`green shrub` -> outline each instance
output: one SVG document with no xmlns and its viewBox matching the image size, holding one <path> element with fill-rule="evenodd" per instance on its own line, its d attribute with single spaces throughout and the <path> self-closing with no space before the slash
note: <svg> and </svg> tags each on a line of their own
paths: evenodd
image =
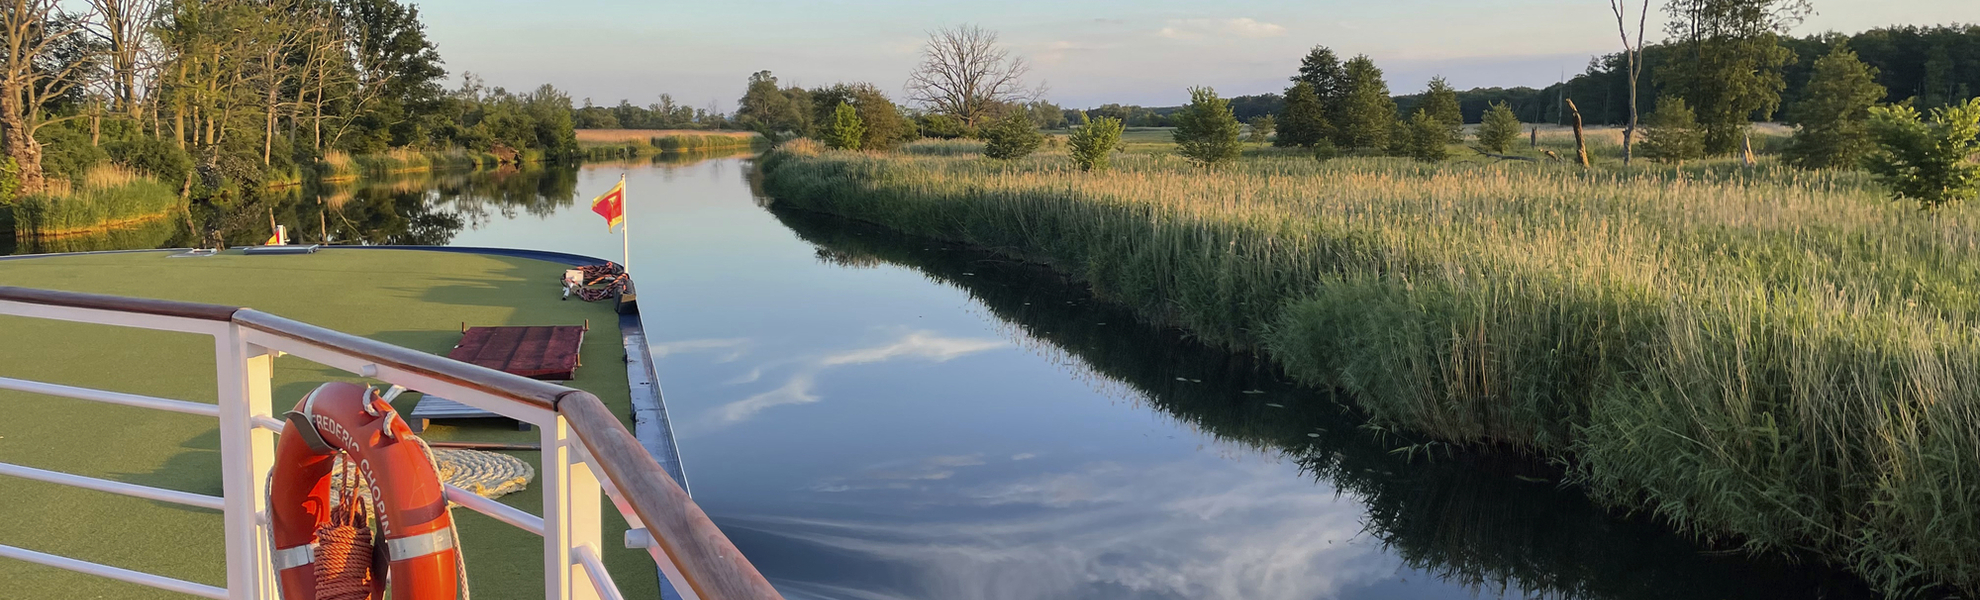
<svg viewBox="0 0 1980 600">
<path fill-rule="evenodd" d="M 1657 108 L 1644 119 L 1642 126 L 1642 140 L 1637 148 L 1644 158 L 1664 163 L 1677 163 L 1702 158 L 1704 153 L 1704 133 L 1698 126 L 1695 115 L 1682 98 L 1667 96 L 1659 99 Z"/>
<path fill-rule="evenodd" d="M 1463 143 L 1465 136 L 1462 129 L 1463 119 L 1457 93 L 1442 76 L 1435 76 L 1430 80 L 1428 89 L 1418 106 L 1419 110 L 1426 112 L 1431 119 L 1444 124 L 1447 141 L 1451 143 Z"/>
<path fill-rule="evenodd" d="M 975 132 L 960 120 L 950 115 L 936 114 L 923 115 L 919 120 L 920 130 L 923 137 L 946 139 L 969 138 L 975 137 Z"/>
<path fill-rule="evenodd" d="M 1410 157 L 1423 162 L 1440 162 L 1448 159 L 1447 143 L 1450 139 L 1450 130 L 1446 121 L 1430 114 L 1426 109 L 1417 109 L 1408 124 L 1408 153 Z"/>
<path fill-rule="evenodd" d="M 1172 135 L 1178 147 L 1178 154 L 1203 165 L 1218 165 L 1235 160 L 1242 151 L 1240 136 L 1241 127 L 1229 106 L 1229 101 L 1218 97 L 1211 87 L 1190 88 L 1192 101 L 1173 116 L 1176 127 Z"/>
<path fill-rule="evenodd" d="M 1854 168 L 1875 147 L 1868 130 L 1869 113 L 1872 107 L 1886 95 L 1886 89 L 1874 81 L 1877 70 L 1863 63 L 1844 44 L 1838 44 L 1831 52 L 1814 62 L 1812 75 L 1803 93 L 1803 99 L 1791 108 L 1790 113 L 1800 128 L 1783 154 L 1789 163 L 1804 168 Z"/>
<path fill-rule="evenodd" d="M 103 147 L 112 162 L 137 171 L 165 183 L 181 183 L 193 167 L 193 161 L 185 150 L 170 142 L 149 136 L 138 136 L 128 140 L 106 143 Z"/>
<path fill-rule="evenodd" d="M 1247 142 L 1261 144 L 1270 143 L 1275 132 L 1276 126 L 1276 120 L 1273 115 L 1267 114 L 1253 118 L 1250 124 L 1251 129 Z"/>
<path fill-rule="evenodd" d="M 1123 129 L 1122 120 L 1112 117 L 1105 117 L 1090 120 L 1082 113 L 1082 125 L 1074 130 L 1069 139 L 1068 144 L 1072 160 L 1083 171 L 1103 171 L 1108 170 L 1110 155 L 1119 145 Z"/>
<path fill-rule="evenodd" d="M 1314 144 L 1312 149 L 1314 157 L 1318 160 L 1323 162 L 1331 160 L 1338 157 L 1340 153 L 1338 149 L 1330 139 L 1321 138 Z"/>
<path fill-rule="evenodd" d="M 1972 158 L 1980 152 L 1980 97 L 1964 103 L 1932 110 L 1930 123 L 1923 121 L 1917 111 L 1908 106 L 1881 107 L 1872 109 L 1869 130 L 1879 146 L 1879 151 L 1871 155 L 1865 165 L 1897 198 L 1917 200 L 1926 209 L 1973 198 L 1980 193 L 1980 166 Z"/>
<path fill-rule="evenodd" d="M 91 168 L 108 161 L 109 157 L 102 147 L 91 144 L 88 132 L 74 127 L 80 121 L 71 121 L 41 128 L 37 133 L 37 139 L 43 143 L 41 165 L 45 175 L 67 180 L 81 179 Z"/>
<path fill-rule="evenodd" d="M 1044 141 L 1044 136 L 1037 130 L 1034 122 L 1027 114 L 1014 112 L 999 120 L 983 133 L 985 141 L 985 155 L 990 158 L 1004 160 L 1014 160 L 1022 158 L 1034 152 Z"/>
<path fill-rule="evenodd" d="M 865 128 L 854 107 L 842 101 L 833 111 L 831 121 L 822 128 L 820 139 L 828 146 L 836 149 L 851 150 L 860 150 Z"/>
<path fill-rule="evenodd" d="M 1499 153 L 1506 153 L 1518 139 L 1523 125 L 1505 102 L 1495 102 L 1487 112 L 1479 128 L 1477 136 L 1480 146 L 1490 152 Z"/>
</svg>

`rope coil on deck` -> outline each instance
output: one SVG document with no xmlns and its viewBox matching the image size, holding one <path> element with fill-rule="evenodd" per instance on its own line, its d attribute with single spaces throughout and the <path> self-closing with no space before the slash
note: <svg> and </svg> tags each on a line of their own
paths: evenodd
<svg viewBox="0 0 1980 600">
<path fill-rule="evenodd" d="M 527 461 L 505 454 L 473 450 L 436 448 L 431 450 L 441 481 L 487 498 L 497 498 L 525 489 L 535 476 L 534 468 Z M 341 477 L 344 465 L 341 461 L 333 470 L 332 477 Z M 369 493 L 367 489 L 359 492 L 369 502 Z"/>
</svg>

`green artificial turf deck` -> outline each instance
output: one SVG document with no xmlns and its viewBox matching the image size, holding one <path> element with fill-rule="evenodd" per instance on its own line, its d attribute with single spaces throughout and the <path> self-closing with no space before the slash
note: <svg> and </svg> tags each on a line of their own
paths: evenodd
<svg viewBox="0 0 1980 600">
<path fill-rule="evenodd" d="M 0 284 L 242 306 L 442 356 L 459 340 L 461 326 L 592 324 L 575 382 L 568 384 L 597 394 L 625 421 L 630 413 L 623 350 L 611 304 L 560 300 L 559 276 L 566 266 L 537 260 L 429 251 L 332 249 L 313 255 L 247 256 L 232 252 L 205 258 L 167 258 L 168 252 L 79 255 L 0 261 Z M 207 418 L 0 390 L 0 462 L 212 495 L 221 495 L 216 421 Z M 219 512 L 0 476 L 0 543 L 218 586 L 226 584 Z M 203 336 L 0 316 L 0 375 L 201 402 L 214 402 L 213 342 Z M 455 510 L 476 599 L 542 598 L 541 538 L 465 509 Z M 0 558 L 0 598 L 185 598 L 177 594 Z M 603 544 L 609 569 L 629 598 L 658 597 L 656 575 L 650 558 L 615 543 L 626 525 L 608 505 Z M 275 362 L 274 410 L 279 415 L 320 382 L 357 377 L 286 355 Z M 512 425 L 433 423 L 428 439 L 534 443 L 537 433 L 516 431 Z M 500 501 L 540 514 L 541 489 L 532 486 Z M 394 403 L 409 414 L 418 394 L 406 394 Z M 535 465 L 537 452 L 512 453 Z"/>
</svg>

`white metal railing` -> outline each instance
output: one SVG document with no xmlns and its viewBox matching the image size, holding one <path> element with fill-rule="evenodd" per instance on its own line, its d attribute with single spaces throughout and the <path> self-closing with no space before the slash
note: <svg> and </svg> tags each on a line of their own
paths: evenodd
<svg viewBox="0 0 1980 600">
<path fill-rule="evenodd" d="M 543 538 L 545 598 L 559 600 L 617 600 L 623 597 L 602 563 L 601 505 L 608 497 L 630 526 L 623 539 L 627 547 L 645 549 L 674 588 L 686 599 L 775 598 L 780 597 L 645 452 L 593 395 L 243 309 L 0 287 L 0 314 L 209 335 L 214 342 L 218 399 L 210 404 L 1 377 L 0 389 L 218 418 L 221 446 L 222 496 L 216 497 L 0 463 L 1 475 L 222 511 L 227 563 L 227 585 L 222 588 L 0 544 L 1 556 L 196 596 L 228 600 L 274 600 L 280 597 L 273 565 L 266 488 L 274 458 L 274 437 L 285 423 L 272 414 L 271 381 L 273 358 L 284 353 L 386 383 L 443 397 L 532 424 L 542 436 L 538 486 L 543 496 L 541 517 L 447 485 L 446 499 Z"/>
</svg>

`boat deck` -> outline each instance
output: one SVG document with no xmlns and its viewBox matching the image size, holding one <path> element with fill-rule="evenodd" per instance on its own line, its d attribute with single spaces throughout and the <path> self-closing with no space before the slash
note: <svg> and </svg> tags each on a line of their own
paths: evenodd
<svg viewBox="0 0 1980 600">
<path fill-rule="evenodd" d="M 621 322 L 611 303 L 562 302 L 557 281 L 567 264 L 523 257 L 453 252 L 332 248 L 312 255 L 248 256 L 234 251 L 206 257 L 169 258 L 171 250 L 0 259 L 0 284 L 241 306 L 444 356 L 461 338 L 461 323 L 508 326 L 595 324 L 606 327 Z M 217 431 L 212 419 L 0 391 L 0 462 L 212 495 L 221 494 Z M 0 486 L 0 542 L 210 584 L 224 584 L 225 562 L 218 512 L 12 478 Z M 215 398 L 211 340 L 182 334 L 0 316 L 0 375 L 202 402 Z M 456 511 L 476 598 L 541 598 L 541 539 L 470 511 Z M 4 596 L 28 598 L 180 598 L 170 593 L 15 561 L 0 560 Z M 567 384 L 597 394 L 633 431 L 654 431 L 650 406 L 635 407 L 626 370 L 581 368 Z M 286 356 L 275 361 L 274 392 L 278 413 L 323 380 L 357 381 L 357 377 Z M 660 583 L 646 554 L 607 544 L 605 562 L 627 597 L 658 597 Z M 439 421 L 424 434 L 430 439 L 525 444 L 537 441 L 535 434 L 494 423 Z M 596 364 L 616 363 L 638 332 L 636 322 L 626 335 L 585 335 L 581 351 Z M 541 495 L 533 488 L 499 500 L 532 513 L 540 511 Z M 662 462 L 679 479 L 679 463 L 668 440 Z M 658 395 L 650 380 L 635 372 L 641 395 Z M 406 393 L 394 403 L 409 414 L 419 395 Z M 615 511 L 607 511 L 606 532 L 625 529 Z M 509 452 L 534 464 L 536 452 Z"/>
</svg>

